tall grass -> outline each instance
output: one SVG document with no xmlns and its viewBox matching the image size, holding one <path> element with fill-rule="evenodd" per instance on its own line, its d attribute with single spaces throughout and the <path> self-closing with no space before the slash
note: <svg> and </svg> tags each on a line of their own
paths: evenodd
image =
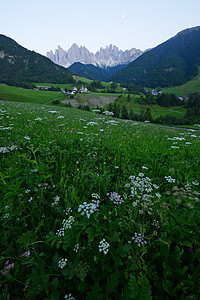
<svg viewBox="0 0 200 300">
<path fill-rule="evenodd" d="M 199 208 L 199 182 L 200 178 L 199 165 L 200 133 L 195 131 L 174 129 L 110 118 L 105 116 L 73 109 L 32 104 L 0 101 L 0 164 L 1 216 L 0 299 L 173 299 L 198 299 L 200 291 L 197 283 L 200 279 L 199 248 L 200 233 L 199 226 L 200 213 Z"/>
</svg>

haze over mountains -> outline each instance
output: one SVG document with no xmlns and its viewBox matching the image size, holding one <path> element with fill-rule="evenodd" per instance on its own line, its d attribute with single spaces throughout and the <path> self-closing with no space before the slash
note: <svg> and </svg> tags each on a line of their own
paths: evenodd
<svg viewBox="0 0 200 300">
<path fill-rule="evenodd" d="M 75 62 L 79 62 L 83 64 L 91 64 L 98 67 L 105 68 L 110 67 L 114 67 L 118 65 L 127 65 L 145 52 L 139 49 L 133 48 L 129 50 L 122 51 L 117 47 L 113 45 L 107 46 L 104 48 L 101 47 L 100 50 L 95 53 L 90 52 L 87 48 L 83 46 L 79 47 L 74 43 L 67 51 L 63 50 L 59 45 L 55 51 L 55 55 L 51 49 L 47 54 L 47 57 L 57 64 L 66 67 L 66 68 L 70 66 Z"/>
</svg>

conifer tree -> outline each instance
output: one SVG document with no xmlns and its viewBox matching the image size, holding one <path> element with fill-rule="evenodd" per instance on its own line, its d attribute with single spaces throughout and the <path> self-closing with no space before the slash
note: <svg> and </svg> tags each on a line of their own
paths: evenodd
<svg viewBox="0 0 200 300">
<path fill-rule="evenodd" d="M 151 113 L 150 108 L 147 108 L 147 109 L 145 113 L 145 120 L 148 121 L 153 122 L 153 119 Z"/>
<path fill-rule="evenodd" d="M 125 105 L 122 107 L 122 117 L 121 115 L 122 119 L 129 119 L 129 117 L 127 109 Z"/>
</svg>

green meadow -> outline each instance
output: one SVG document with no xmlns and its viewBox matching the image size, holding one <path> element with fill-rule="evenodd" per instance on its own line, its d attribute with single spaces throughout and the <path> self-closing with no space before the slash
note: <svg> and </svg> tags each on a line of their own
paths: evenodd
<svg viewBox="0 0 200 300">
<path fill-rule="evenodd" d="M 52 100 L 60 98 L 58 99 L 62 100 L 66 98 L 64 94 L 57 92 L 44 91 L 28 89 L 24 89 L 16 87 L 4 85 L 0 85 L 0 99 L 7 100 L 9 101 L 22 102 L 37 103 L 42 104 L 47 102 L 51 102 Z"/>
<path fill-rule="evenodd" d="M 77 95 L 72 99 L 66 97 L 66 95 L 59 92 L 45 91 L 25 89 L 3 85 L 0 85 L 0 99 L 11 101 L 21 102 L 36 103 L 40 104 L 49 103 L 58 98 L 63 104 L 67 103 L 71 103 L 72 106 L 76 107 L 81 104 L 83 105 L 87 105 L 92 108 L 94 108 L 98 106 L 107 108 L 110 102 L 112 103 L 116 100 L 118 105 L 122 108 L 124 104 L 128 110 L 132 109 L 134 113 L 140 114 L 141 111 L 150 108 L 153 118 L 156 118 L 160 116 L 172 115 L 178 117 L 183 117 L 186 111 L 184 107 L 162 107 L 158 105 L 149 105 L 139 101 L 140 97 L 141 96 L 137 95 L 131 94 L 131 99 L 129 103 L 127 100 L 127 94 L 122 94 L 120 98 L 118 98 L 120 94 L 104 93 L 93 93 Z M 61 88 L 66 88 L 66 85 L 64 84 L 51 84 L 42 83 L 38 84 L 35 84 L 39 87 L 44 86 L 48 87 L 53 86 L 57 86 Z M 73 88 L 73 85 L 71 86 L 67 88 Z"/>
<path fill-rule="evenodd" d="M 200 93 L 200 67 L 199 70 L 199 75 L 197 77 L 190 81 L 180 86 L 177 86 L 165 89 L 164 90 L 165 93 L 172 93 L 178 96 L 188 96 L 193 93 Z"/>
<path fill-rule="evenodd" d="M 70 299 L 107 300 L 118 299 L 188 299 L 199 299 L 200 291 L 200 224 L 200 154 L 200 131 L 170 128 L 144 123 L 122 120 L 76 109 L 41 104 L 0 101 L 0 209 L 1 213 L 0 240 L 0 299 L 44 299 L 49 300 Z"/>
</svg>

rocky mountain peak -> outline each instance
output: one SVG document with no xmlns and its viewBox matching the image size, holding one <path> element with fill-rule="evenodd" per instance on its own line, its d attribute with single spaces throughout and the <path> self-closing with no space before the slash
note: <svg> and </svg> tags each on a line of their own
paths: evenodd
<svg viewBox="0 0 200 300">
<path fill-rule="evenodd" d="M 144 52 L 140 50 L 133 48 L 130 50 L 123 51 L 114 45 L 110 44 L 111 45 L 104 47 L 106 48 L 101 47 L 95 54 L 91 52 L 84 46 L 79 46 L 74 42 L 71 47 L 66 51 L 59 46 L 55 51 L 55 55 L 51 49 L 47 54 L 47 57 L 53 61 L 53 62 L 65 67 L 69 67 L 71 65 L 76 62 L 80 62 L 84 64 L 93 64 L 94 66 L 98 66 L 103 68 L 108 67 L 113 67 L 118 65 L 127 64 L 131 62 L 140 56 Z"/>
</svg>

